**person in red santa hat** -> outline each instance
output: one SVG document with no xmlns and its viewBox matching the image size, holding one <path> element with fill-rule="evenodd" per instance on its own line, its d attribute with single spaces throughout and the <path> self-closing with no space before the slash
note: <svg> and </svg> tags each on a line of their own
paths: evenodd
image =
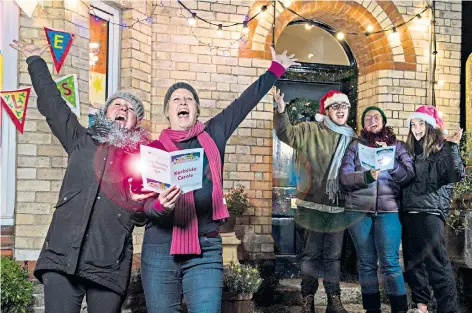
<svg viewBox="0 0 472 313">
<path fill-rule="evenodd" d="M 428 313 L 427 307 L 431 298 L 428 284 L 432 286 L 438 307 L 437 312 L 446 313 L 458 312 L 456 286 L 452 269 L 445 244 L 445 237 L 444 233 L 445 221 L 450 209 L 453 184 L 463 179 L 465 175 L 463 162 L 459 153 L 459 145 L 462 135 L 462 128 L 448 136 L 444 135 L 444 124 L 436 108 L 429 105 L 418 108 L 408 119 L 409 132 L 407 142 L 408 149 L 414 157 L 416 177 L 403 191 L 402 212 L 404 260 L 405 264 L 405 277 L 412 291 L 412 298 L 415 308 L 410 312 L 419 313 Z"/>
<path fill-rule="evenodd" d="M 354 130 L 346 124 L 351 106 L 348 97 L 339 91 L 331 90 L 320 99 L 320 113 L 315 115 L 317 122 L 304 122 L 294 126 L 290 123 L 283 97 L 279 90 L 273 89 L 273 95 L 277 108 L 274 114 L 274 121 L 277 137 L 282 141 L 296 150 L 297 186 L 297 209 L 295 215 L 295 221 L 303 239 L 304 244 L 301 263 L 302 278 L 301 289 L 303 300 L 302 312 L 311 313 L 315 312 L 314 297 L 318 288 L 318 277 L 324 276 L 323 284 L 328 298 L 326 313 L 347 313 L 342 305 L 340 297 L 340 260 L 346 223 L 344 216 L 343 200 L 340 195 L 339 174 L 340 166 L 346 149 L 355 135 Z"/>
</svg>

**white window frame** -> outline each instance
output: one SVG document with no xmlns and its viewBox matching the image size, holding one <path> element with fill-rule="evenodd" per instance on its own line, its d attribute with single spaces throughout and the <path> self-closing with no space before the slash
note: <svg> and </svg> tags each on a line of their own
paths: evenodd
<svg viewBox="0 0 472 313">
<path fill-rule="evenodd" d="M 1 216 L 0 225 L 14 225 L 14 212 L 16 196 L 16 127 L 3 107 L 2 108 L 2 128 L 1 179 L 1 203 L 2 211 L 6 207 L 6 214 Z M 18 52 L 8 46 L 12 41 L 19 39 L 19 8 L 14 1 L 0 1 L 0 6 L 2 6 L 2 13 L 0 17 L 0 27 L 2 34 L 3 74 L 3 90 L 14 90 L 18 88 Z"/>
<path fill-rule="evenodd" d="M 121 32 L 120 25 L 121 17 L 120 10 L 110 6 L 100 1 L 93 1 L 89 4 L 95 9 L 89 13 L 111 22 L 108 26 L 109 30 L 108 60 L 108 66 L 107 70 L 108 78 L 108 86 L 107 84 L 108 93 L 107 97 L 115 92 L 119 90 L 120 76 L 119 74 L 120 70 L 120 66 Z"/>
</svg>

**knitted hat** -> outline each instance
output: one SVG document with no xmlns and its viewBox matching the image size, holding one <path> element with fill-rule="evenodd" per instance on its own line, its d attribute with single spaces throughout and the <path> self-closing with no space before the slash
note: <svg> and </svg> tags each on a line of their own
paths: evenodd
<svg viewBox="0 0 472 313">
<path fill-rule="evenodd" d="M 415 118 L 423 120 L 434 128 L 440 128 L 442 131 L 444 128 L 444 124 L 442 119 L 439 115 L 439 113 L 435 106 L 428 105 L 424 105 L 420 107 L 408 117 L 408 126 L 410 129 L 411 125 L 411 119 Z"/>
<path fill-rule="evenodd" d="M 200 103 L 198 95 L 196 91 L 191 85 L 184 82 L 178 82 L 169 87 L 169 88 L 165 95 L 164 100 L 164 114 L 166 114 L 168 103 L 172 94 L 178 89 L 182 88 L 187 90 L 191 92 L 197 104 L 197 114 L 201 113 L 200 112 Z"/>
<path fill-rule="evenodd" d="M 320 100 L 320 113 L 315 114 L 315 119 L 318 123 L 322 121 L 324 117 L 325 111 L 327 109 L 332 105 L 336 103 L 347 103 L 350 107 L 350 103 L 348 97 L 343 93 L 339 91 L 335 90 L 331 90 L 325 94 Z"/>
<path fill-rule="evenodd" d="M 362 128 L 364 128 L 364 120 L 365 116 L 368 111 L 374 110 L 378 111 L 381 115 L 383 119 L 383 125 L 384 127 L 387 123 L 387 118 L 384 112 L 380 107 L 374 106 L 369 106 L 363 111 L 361 120 Z"/>
<path fill-rule="evenodd" d="M 139 121 L 143 119 L 144 115 L 144 106 L 142 102 L 138 97 L 131 93 L 126 91 L 117 91 L 112 95 L 108 98 L 104 106 L 104 112 L 106 112 L 109 106 L 113 101 L 114 100 L 119 98 L 127 101 L 132 105 L 137 116 L 137 120 Z"/>
</svg>

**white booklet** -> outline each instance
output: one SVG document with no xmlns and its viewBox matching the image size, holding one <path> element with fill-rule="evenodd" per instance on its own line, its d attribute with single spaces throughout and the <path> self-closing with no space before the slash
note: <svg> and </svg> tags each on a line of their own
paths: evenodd
<svg viewBox="0 0 472 313">
<path fill-rule="evenodd" d="M 167 152 L 163 150 L 142 145 L 140 151 L 142 166 L 142 170 L 143 188 L 157 192 L 161 192 L 172 185 L 180 187 L 184 193 L 202 188 L 203 168 L 203 159 L 204 153 L 202 148 L 181 150 L 173 152 Z"/>
<path fill-rule="evenodd" d="M 390 146 L 377 148 L 373 148 L 360 144 L 358 152 L 361 165 L 367 170 L 378 169 L 382 171 L 387 170 L 393 169 L 394 165 L 396 150 L 396 146 Z"/>
</svg>

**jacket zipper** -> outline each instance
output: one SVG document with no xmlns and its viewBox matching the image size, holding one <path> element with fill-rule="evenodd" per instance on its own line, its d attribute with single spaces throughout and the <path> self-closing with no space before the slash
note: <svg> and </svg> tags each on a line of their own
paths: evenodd
<svg viewBox="0 0 472 313">
<path fill-rule="evenodd" d="M 378 208 L 379 192 L 379 182 L 380 174 L 377 178 L 376 183 L 376 195 L 375 212 L 375 216 L 379 215 L 378 214 Z"/>
</svg>

